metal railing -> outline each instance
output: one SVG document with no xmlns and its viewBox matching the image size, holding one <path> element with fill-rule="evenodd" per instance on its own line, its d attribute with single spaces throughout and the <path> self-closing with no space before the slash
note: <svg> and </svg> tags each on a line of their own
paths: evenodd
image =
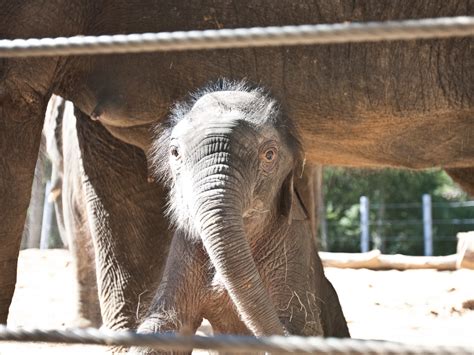
<svg viewBox="0 0 474 355">
<path fill-rule="evenodd" d="M 59 56 L 122 53 L 132 53 L 158 51 L 173 51 L 274 46 L 284 46 L 357 42 L 367 42 L 442 38 L 474 35 L 474 17 L 462 16 L 454 17 L 378 22 L 326 24 L 292 26 L 241 28 L 229 29 L 194 31 L 187 31 L 116 35 L 60 37 L 56 38 L 0 40 L 0 57 L 20 57 Z"/>
<path fill-rule="evenodd" d="M 43 330 L 10 329 L 0 325 L 0 341 L 45 342 L 76 344 L 88 344 L 129 347 L 134 346 L 148 347 L 161 350 L 175 350 L 188 351 L 195 349 L 247 353 L 261 351 L 282 354 L 294 353 L 305 354 L 349 354 L 353 355 L 372 354 L 437 354 L 456 355 L 473 354 L 474 346 L 446 346 L 435 344 L 431 345 L 425 344 L 403 344 L 394 342 L 371 340 L 289 336 L 274 336 L 258 338 L 247 336 L 219 335 L 211 337 L 199 336 L 188 336 L 173 334 L 139 334 L 129 331 L 123 331 L 117 332 L 93 329 Z"/>
</svg>

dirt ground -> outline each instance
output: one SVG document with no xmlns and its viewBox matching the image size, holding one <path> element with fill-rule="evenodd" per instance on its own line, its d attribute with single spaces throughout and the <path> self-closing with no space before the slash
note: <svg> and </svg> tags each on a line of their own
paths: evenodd
<svg viewBox="0 0 474 355">
<path fill-rule="evenodd" d="M 338 292 L 353 338 L 380 339 L 412 343 L 422 343 L 426 342 L 457 345 L 464 344 L 474 345 L 474 310 L 470 310 L 466 301 L 474 300 L 474 270 L 460 270 L 452 272 L 439 272 L 432 270 L 393 271 L 377 271 L 327 268 L 326 273 Z M 75 313 L 75 285 L 69 252 L 62 250 L 51 250 L 43 251 L 31 249 L 21 252 L 19 263 L 18 282 L 8 323 L 10 327 L 55 328 L 64 328 L 73 325 Z M 105 353 L 104 348 L 97 346 L 70 346 L 39 344 L 21 345 L 10 343 L 0 343 L 0 355 L 35 354 L 84 354 L 92 355 Z"/>
</svg>

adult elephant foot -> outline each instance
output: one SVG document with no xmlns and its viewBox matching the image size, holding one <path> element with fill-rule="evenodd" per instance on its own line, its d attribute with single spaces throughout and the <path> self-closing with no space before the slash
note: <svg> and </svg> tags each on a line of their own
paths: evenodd
<svg viewBox="0 0 474 355">
<path fill-rule="evenodd" d="M 0 323 L 6 323 L 9 309 L 15 288 L 18 256 L 27 210 L 29 203 L 34 172 L 40 143 L 43 118 L 47 103 L 47 94 L 15 80 L 15 72 L 7 62 L 0 62 Z"/>
<path fill-rule="evenodd" d="M 458 168 L 446 169 L 446 171 L 451 178 L 458 184 L 460 185 L 463 190 L 467 192 L 470 196 L 474 197 L 474 167 L 469 167 L 465 168 Z"/>
</svg>

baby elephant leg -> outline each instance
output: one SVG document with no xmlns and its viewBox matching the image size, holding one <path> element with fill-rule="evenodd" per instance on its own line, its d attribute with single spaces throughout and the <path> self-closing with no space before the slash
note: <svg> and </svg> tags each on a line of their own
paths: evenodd
<svg viewBox="0 0 474 355">
<path fill-rule="evenodd" d="M 194 334 L 202 321 L 202 309 L 208 270 L 205 255 L 201 245 L 188 239 L 184 233 L 177 231 L 174 236 L 163 277 L 146 317 L 138 329 L 138 333 L 159 333 L 174 332 L 189 335 Z M 163 350 L 157 350 L 141 348 L 133 348 L 129 351 L 134 354 L 161 354 L 165 353 L 180 354 L 186 354 L 192 352 L 167 352 Z"/>
<path fill-rule="evenodd" d="M 330 337 L 351 337 L 348 329 L 347 322 L 343 313 L 339 299 L 335 289 L 329 280 L 325 276 L 323 281 L 325 284 L 324 290 L 325 290 L 324 298 L 325 300 L 325 306 L 322 313 L 323 324 L 325 336 Z"/>
</svg>

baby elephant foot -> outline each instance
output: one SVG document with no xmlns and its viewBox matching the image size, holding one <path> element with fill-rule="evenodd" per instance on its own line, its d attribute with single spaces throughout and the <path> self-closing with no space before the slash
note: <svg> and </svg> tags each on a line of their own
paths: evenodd
<svg viewBox="0 0 474 355">
<path fill-rule="evenodd" d="M 187 355 L 192 354 L 192 351 L 169 351 L 156 349 L 141 347 L 133 347 L 129 349 L 129 354 L 142 355 L 156 355 L 160 354 L 160 355 L 164 354 L 183 355 Z"/>
<path fill-rule="evenodd" d="M 163 312 L 158 315 L 150 316 L 141 324 L 136 333 L 144 334 L 161 333 L 163 334 L 168 333 L 170 334 L 179 332 L 181 335 L 184 329 L 189 328 L 183 325 L 177 319 L 175 312 Z M 129 350 L 129 354 L 142 355 L 171 354 L 191 354 L 193 351 L 173 351 L 140 347 L 133 347 Z M 188 331 L 184 331 L 186 335 L 192 335 L 192 332 Z"/>
<path fill-rule="evenodd" d="M 181 355 L 190 354 L 192 353 L 192 350 L 188 351 L 173 351 L 169 350 L 157 349 L 146 347 L 133 347 L 129 349 L 129 354 L 142 355 L 148 355 L 169 354 L 177 354 Z M 139 332 L 143 334 L 141 331 Z"/>
</svg>

